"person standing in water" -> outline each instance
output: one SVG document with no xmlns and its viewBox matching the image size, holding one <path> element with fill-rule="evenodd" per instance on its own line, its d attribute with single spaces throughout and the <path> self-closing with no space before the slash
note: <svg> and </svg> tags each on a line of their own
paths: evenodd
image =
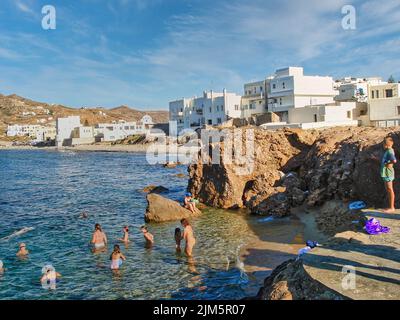
<svg viewBox="0 0 400 320">
<path fill-rule="evenodd" d="M 101 250 L 105 248 L 107 244 L 107 239 L 106 235 L 102 230 L 101 225 L 97 223 L 95 226 L 95 230 L 93 234 L 93 236 L 91 242 L 94 246 L 95 250 Z"/>
<path fill-rule="evenodd" d="M 181 247 L 182 233 L 180 228 L 176 228 L 175 231 L 175 235 L 174 235 L 176 246 L 176 250 L 177 252 L 181 252 Z"/>
<path fill-rule="evenodd" d="M 123 230 L 123 234 L 124 233 L 122 238 L 121 238 L 118 240 L 125 243 L 125 244 L 129 243 L 129 230 L 128 226 L 124 226 Z"/>
<path fill-rule="evenodd" d="M 389 213 L 393 213 L 395 210 L 395 194 L 393 186 L 393 183 L 395 179 L 395 174 L 394 165 L 397 161 L 393 147 L 394 143 L 392 137 L 385 137 L 383 144 L 385 151 L 381 161 L 381 178 L 383 179 L 387 193 L 389 202 L 389 207 L 383 212 Z"/>
<path fill-rule="evenodd" d="M 25 243 L 21 243 L 19 246 L 19 250 L 16 255 L 19 257 L 24 257 L 28 255 L 29 255 L 29 251 L 26 249 L 26 245 Z"/>
<path fill-rule="evenodd" d="M 193 248 L 196 242 L 194 235 L 193 229 L 188 220 L 186 218 L 181 220 L 181 223 L 184 228 L 183 234 L 181 238 L 185 240 L 185 253 L 188 257 L 192 257 Z"/>
<path fill-rule="evenodd" d="M 51 289 L 55 290 L 56 288 L 56 284 L 57 280 L 61 277 L 61 274 L 55 271 L 54 267 L 53 267 L 50 265 L 44 267 L 43 274 L 40 281 L 42 285 L 43 288 L 47 289 Z"/>
<path fill-rule="evenodd" d="M 141 229 L 142 232 L 146 241 L 146 246 L 152 246 L 154 243 L 154 236 L 149 232 L 147 227 L 146 226 L 142 226 Z"/>
<path fill-rule="evenodd" d="M 126 257 L 121 253 L 119 245 L 114 245 L 114 249 L 110 257 L 111 263 L 111 269 L 114 270 L 118 270 L 122 264 L 122 262 L 126 260 Z"/>
</svg>

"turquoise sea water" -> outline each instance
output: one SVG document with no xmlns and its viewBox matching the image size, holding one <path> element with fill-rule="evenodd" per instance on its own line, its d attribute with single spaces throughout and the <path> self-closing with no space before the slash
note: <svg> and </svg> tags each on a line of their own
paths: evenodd
<svg viewBox="0 0 400 320">
<path fill-rule="evenodd" d="M 168 197 L 180 199 L 186 191 L 187 178 L 177 178 L 176 173 L 187 173 L 187 168 L 183 166 L 172 170 L 146 164 L 145 155 L 122 153 L 85 153 L 42 151 L 0 151 L 0 239 L 27 226 L 35 229 L 10 240 L 0 240 L 0 259 L 5 263 L 6 271 L 0 278 L 0 299 L 237 299 L 245 296 L 257 286 L 250 281 L 238 266 L 238 249 L 247 241 L 252 218 L 239 213 L 208 209 L 201 218 L 193 221 L 197 242 L 194 254 L 194 264 L 175 252 L 173 232 L 178 223 L 149 224 L 149 230 L 154 234 L 156 243 L 152 249 L 146 249 L 139 228 L 142 224 L 146 205 L 145 194 L 140 190 L 149 185 L 162 185 L 170 189 Z M 120 246 L 127 258 L 118 274 L 111 272 L 109 258 L 113 245 L 122 234 L 122 226 L 130 225 L 131 241 L 128 247 Z M 88 244 L 96 222 L 101 224 L 109 239 L 109 246 L 106 253 L 93 254 Z M 40 286 L 41 268 L 50 262 L 62 276 L 56 290 L 45 290 Z M 15 256 L 20 242 L 25 242 L 30 252 L 29 259 L 20 259 Z M 82 211 L 87 211 L 90 216 L 86 220 L 77 218 Z"/>
</svg>

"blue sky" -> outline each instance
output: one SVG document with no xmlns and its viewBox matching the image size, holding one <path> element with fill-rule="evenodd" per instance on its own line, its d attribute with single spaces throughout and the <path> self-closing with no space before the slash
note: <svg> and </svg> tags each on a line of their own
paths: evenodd
<svg viewBox="0 0 400 320">
<path fill-rule="evenodd" d="M 73 106 L 96 106 L 115 107 L 123 104 L 144 109 L 168 109 L 168 101 L 185 96 L 200 95 L 204 89 L 226 90 L 242 93 L 243 83 L 262 79 L 279 68 L 291 65 L 304 66 L 306 74 L 330 75 L 336 78 L 344 76 L 382 76 L 385 80 L 392 74 L 400 81 L 400 0 L 394 0 L 218 0 L 0 0 L 0 94 L 16 93 L 36 100 Z M 57 30 L 43 30 L 41 26 L 41 7 L 48 4 L 55 6 L 57 13 Z M 357 9 L 357 30 L 343 30 L 341 8 L 349 3 Z"/>
</svg>

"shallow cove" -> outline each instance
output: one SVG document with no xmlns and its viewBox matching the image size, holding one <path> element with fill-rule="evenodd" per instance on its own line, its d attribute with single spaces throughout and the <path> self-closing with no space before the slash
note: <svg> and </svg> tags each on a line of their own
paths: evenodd
<svg viewBox="0 0 400 320">
<path fill-rule="evenodd" d="M 0 299 L 238 299 L 255 294 L 260 286 L 259 278 L 245 272 L 251 260 L 241 262 L 240 251 L 263 235 L 271 235 L 273 242 L 289 244 L 293 241 L 292 232 L 297 222 L 293 220 L 267 223 L 238 211 L 233 212 L 214 209 L 206 210 L 202 217 L 193 221 L 197 241 L 193 263 L 175 252 L 174 231 L 178 223 L 149 224 L 149 230 L 154 234 L 156 243 L 152 249 L 146 249 L 139 228 L 144 222 L 143 217 L 146 205 L 145 194 L 140 190 L 149 185 L 162 185 L 169 189 L 168 197 L 179 200 L 186 191 L 187 179 L 179 178 L 176 174 L 186 174 L 187 167 L 182 166 L 172 169 L 148 165 L 144 154 L 72 152 L 21 151 L 0 151 L 0 239 L 26 227 L 36 228 L 22 235 L 0 242 L 0 259 L 4 262 L 6 271 L 0 278 Z M 122 226 L 130 225 L 131 243 L 127 246 L 121 245 L 122 252 L 126 255 L 127 259 L 119 273 L 111 272 L 109 258 L 112 246 L 122 234 Z M 88 245 L 94 225 L 100 222 L 108 236 L 110 244 L 106 253 L 93 254 Z M 42 267 L 50 262 L 63 277 L 54 292 L 42 289 L 39 282 Z M 28 259 L 18 259 L 15 255 L 19 242 L 25 242 L 31 253 Z M 88 212 L 89 219 L 78 219 L 82 210 Z M 267 259 L 274 259 L 276 252 L 270 251 Z"/>
</svg>

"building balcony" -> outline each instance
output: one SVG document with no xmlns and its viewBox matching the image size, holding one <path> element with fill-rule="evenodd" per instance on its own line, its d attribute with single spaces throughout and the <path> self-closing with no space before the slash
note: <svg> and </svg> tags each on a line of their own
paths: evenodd
<svg viewBox="0 0 400 320">
<path fill-rule="evenodd" d="M 264 93 L 255 93 L 251 94 L 247 94 L 243 96 L 243 98 L 252 99 L 264 99 L 265 96 Z"/>
</svg>

